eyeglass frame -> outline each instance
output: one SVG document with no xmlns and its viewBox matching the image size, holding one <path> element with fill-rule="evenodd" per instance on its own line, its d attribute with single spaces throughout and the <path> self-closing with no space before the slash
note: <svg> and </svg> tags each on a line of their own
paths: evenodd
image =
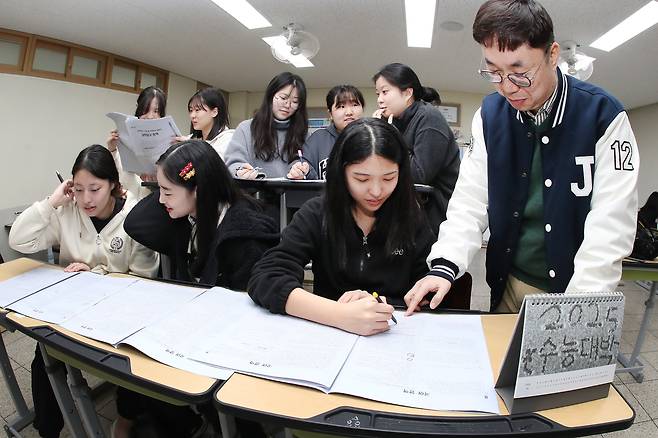
<svg viewBox="0 0 658 438">
<path fill-rule="evenodd" d="M 293 102 L 289 94 L 285 97 L 281 97 L 280 95 L 276 94 L 275 93 L 274 97 L 279 103 L 285 106 L 285 105 L 289 104 L 291 109 L 295 107 L 295 109 L 299 107 L 299 102 Z"/>
<path fill-rule="evenodd" d="M 483 69 L 478 69 L 479 75 L 485 80 L 490 83 L 497 84 L 502 84 L 506 77 L 511 83 L 520 88 L 528 88 L 532 86 L 533 82 L 532 82 L 541 68 L 544 62 L 547 61 L 550 55 L 550 51 L 548 51 L 544 57 L 542 61 L 537 67 L 537 68 L 531 78 L 527 76 L 528 72 L 522 73 L 509 73 L 505 76 L 499 71 L 494 71 Z M 499 76 L 501 81 L 492 81 L 483 75 L 483 73 L 494 75 L 495 74 Z M 517 83 L 512 77 L 523 78 L 528 80 L 528 85 L 523 84 L 523 85 Z"/>
</svg>

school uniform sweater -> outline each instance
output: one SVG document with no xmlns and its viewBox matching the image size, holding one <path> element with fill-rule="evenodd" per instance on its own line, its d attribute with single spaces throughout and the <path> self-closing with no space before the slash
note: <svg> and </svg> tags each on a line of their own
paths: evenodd
<svg viewBox="0 0 658 438">
<path fill-rule="evenodd" d="M 285 178 L 288 172 L 290 157 L 285 156 L 284 149 L 285 141 L 289 126 L 289 121 L 282 121 L 274 120 L 273 124 L 275 128 L 277 136 L 277 155 L 270 161 L 266 161 L 256 157 L 254 147 L 254 140 L 252 136 L 251 127 L 252 119 L 248 119 L 240 123 L 236 129 L 227 147 L 225 155 L 225 162 L 232 176 L 236 176 L 236 173 L 240 166 L 248 163 L 254 167 L 260 167 L 268 178 Z"/>
<path fill-rule="evenodd" d="M 245 290 L 252 267 L 265 251 L 278 243 L 279 237 L 278 229 L 273 219 L 258 211 L 250 202 L 242 200 L 229 207 L 219 225 L 204 267 L 199 276 L 199 283 L 221 286 L 236 290 Z M 159 190 L 139 202 L 127 217 L 124 227 L 130 236 L 147 247 L 171 257 L 172 277 L 177 280 L 194 281 L 194 275 L 189 271 L 188 252 L 192 227 L 187 217 L 176 219 L 170 218 L 163 205 L 159 203 Z"/>
<path fill-rule="evenodd" d="M 328 158 L 333 148 L 339 134 L 334 124 L 332 124 L 327 127 L 318 129 L 309 136 L 303 146 L 303 160 L 309 163 L 309 172 L 305 179 L 318 179 L 325 180 Z"/>
<path fill-rule="evenodd" d="M 254 301 L 274 313 L 284 314 L 287 299 L 293 289 L 302 288 L 305 265 L 311 260 L 314 277 L 313 294 L 336 300 L 346 291 L 360 289 L 372 292 L 376 291 L 385 297 L 401 298 L 421 278 L 427 273 L 428 268 L 424 260 L 434 240 L 433 234 L 427 225 L 418 227 L 415 237 L 415 246 L 409 249 L 395 249 L 391 255 L 384 250 L 388 230 L 376 228 L 366 237 L 354 221 L 351 230 L 346 230 L 347 242 L 346 269 L 338 268 L 335 254 L 330 253 L 324 220 L 326 210 L 324 197 L 317 197 L 308 201 L 297 211 L 289 225 L 284 229 L 281 242 L 274 248 L 268 251 L 254 267 L 247 290 Z"/>
<path fill-rule="evenodd" d="M 89 216 L 80 211 L 75 201 L 54 209 L 46 199 L 35 203 L 24 211 L 13 223 L 9 237 L 9 245 L 17 251 L 24 253 L 33 253 L 47 249 L 52 246 L 59 244 L 60 248 L 59 262 L 63 267 L 73 262 L 83 262 L 95 272 L 103 274 L 113 272 L 130 273 L 148 277 L 155 277 L 159 266 L 159 256 L 151 250 L 134 241 L 124 230 L 123 224 L 128 213 L 137 201 L 130 194 L 123 207 L 100 232 L 97 232 Z"/>
<path fill-rule="evenodd" d="M 205 141 L 210 144 L 220 156 L 225 161 L 226 150 L 230 142 L 235 131 L 236 130 L 226 128 L 218 133 L 214 138 L 210 140 Z M 187 135 L 187 139 L 193 139 L 193 134 Z M 194 139 L 203 140 L 200 138 L 196 138 Z"/>
<path fill-rule="evenodd" d="M 423 204 L 424 208 L 434 232 L 438 233 L 439 226 L 445 219 L 449 199 L 452 195 L 459 172 L 460 163 L 459 152 L 453 133 L 443 116 L 435 106 L 423 101 L 415 101 L 410 107 L 405 110 L 399 118 L 394 119 L 393 123 L 400 131 L 409 148 L 411 171 L 414 183 L 429 185 L 435 188 Z"/>
<path fill-rule="evenodd" d="M 598 87 L 565 75 L 557 68 L 558 88 L 557 99 L 546 122 L 538 128 L 522 113 L 514 109 L 501 95 L 488 95 L 474 117 L 472 126 L 473 142 L 462 163 L 458 182 L 447 212 L 448 219 L 441 227 L 439 238 L 428 258 L 433 274 L 452 280 L 464 271 L 481 245 L 483 232 L 488 226 L 491 232 L 486 257 L 487 281 L 491 288 L 491 309 L 498 307 L 518 247 L 524 210 L 528 198 L 533 151 L 538 143 L 541 162 L 543 228 L 549 292 L 594 292 L 615 290 L 621 275 L 621 260 L 631 252 L 634 237 L 638 202 L 636 186 L 640 162 L 637 145 L 627 115 L 619 101 Z"/>
</svg>

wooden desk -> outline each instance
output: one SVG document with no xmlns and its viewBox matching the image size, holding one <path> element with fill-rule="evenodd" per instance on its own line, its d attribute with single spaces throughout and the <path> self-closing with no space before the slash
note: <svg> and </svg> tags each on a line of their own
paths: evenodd
<svg viewBox="0 0 658 438">
<path fill-rule="evenodd" d="M 554 434 L 561 436 L 600 433 L 628 428 L 636 416 L 633 410 L 612 385 L 607 398 L 570 406 L 527 414 L 509 415 L 501 399 L 499 403 L 502 415 L 444 411 L 434 411 L 398 406 L 340 394 L 325 394 L 317 390 L 238 374 L 234 374 L 221 387 L 214 396 L 219 411 L 260 421 L 278 422 L 288 427 L 347 436 L 431 436 L 452 435 L 475 436 L 504 436 Z M 497 377 L 516 319 L 516 315 L 481 315 L 493 372 Z"/>
<path fill-rule="evenodd" d="M 110 382 L 129 389 L 172 404 L 181 405 L 198 404 L 210 401 L 219 384 L 217 380 L 168 366 L 154 360 L 129 346 L 114 347 L 110 345 L 87 338 L 58 326 L 11 312 L 5 315 L 5 323 L 38 341 L 43 347 L 44 361 L 51 358 L 65 363 L 75 387 L 68 388 L 63 372 L 50 376 L 55 391 L 67 424 L 75 436 L 84 436 L 84 430 L 80 432 L 81 420 L 89 436 L 103 436 L 101 430 L 99 435 L 95 429 L 97 421 L 93 405 L 87 391 L 80 386 L 87 386 L 80 374 L 81 369 Z M 0 265 L 0 280 L 4 280 L 44 265 L 31 259 L 18 259 Z M 79 417 L 71 403 L 74 397 L 78 406 Z"/>
<path fill-rule="evenodd" d="M 646 333 L 649 327 L 653 308 L 655 307 L 655 297 L 658 292 L 658 262 L 652 262 L 638 261 L 627 259 L 623 263 L 622 279 L 630 281 L 640 281 L 638 280 L 650 281 L 652 285 L 649 292 L 649 296 L 645 304 L 645 309 L 639 331 L 632 353 L 628 356 L 619 352 L 618 361 L 624 366 L 617 369 L 617 372 L 629 372 L 639 384 L 643 381 L 644 375 L 643 370 L 644 366 L 639 357 Z"/>
</svg>

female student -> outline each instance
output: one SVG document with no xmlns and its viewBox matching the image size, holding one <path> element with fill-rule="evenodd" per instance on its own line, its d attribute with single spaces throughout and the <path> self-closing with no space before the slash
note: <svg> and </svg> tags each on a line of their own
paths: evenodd
<svg viewBox="0 0 658 438">
<path fill-rule="evenodd" d="M 141 91 L 138 97 L 134 116 L 140 119 L 157 119 L 165 117 L 167 99 L 165 93 L 158 87 L 150 86 Z M 136 196 L 143 197 L 150 192 L 141 187 L 142 180 L 147 181 L 153 181 L 155 176 L 145 174 L 137 176 L 131 173 L 123 172 L 119 152 L 117 148 L 119 139 L 119 135 L 117 130 L 112 130 L 106 142 L 108 150 L 111 152 L 122 179 L 121 182 L 125 189 Z"/>
<path fill-rule="evenodd" d="M 326 104 L 331 122 L 330 127 L 317 129 L 306 141 L 303 147 L 303 157 L 293 163 L 287 177 L 291 179 L 326 179 L 326 169 L 328 158 L 338 136 L 349 123 L 362 117 L 365 104 L 364 98 L 359 89 L 351 85 L 339 85 L 332 88 L 326 96 Z"/>
<path fill-rule="evenodd" d="M 400 298 L 428 269 L 425 259 L 435 239 L 416 201 L 409 166 L 408 152 L 403 139 L 395 128 L 378 119 L 367 118 L 351 122 L 338 138 L 329 158 L 327 173 L 326 193 L 305 203 L 284 231 L 280 244 L 271 250 L 255 265 L 248 287 L 248 292 L 254 301 L 274 313 L 289 314 L 363 335 L 370 335 L 386 330 L 394 307 L 377 301 L 368 292 L 376 292 L 390 298 Z M 302 288 L 304 266 L 312 260 L 314 279 L 313 294 Z"/>
<path fill-rule="evenodd" d="M 302 148 L 307 133 L 308 125 L 306 106 L 306 88 L 302 78 L 289 72 L 284 72 L 273 78 L 268 85 L 261 106 L 253 118 L 242 122 L 237 127 L 226 152 L 226 163 L 232 175 L 240 178 L 255 179 L 261 171 L 268 177 L 285 177 L 289 169 L 289 163 L 295 159 Z"/>
<path fill-rule="evenodd" d="M 206 141 L 215 149 L 223 160 L 225 156 L 226 149 L 233 135 L 234 130 L 228 128 L 228 111 L 226 102 L 221 92 L 214 88 L 206 88 L 199 91 L 192 96 L 188 102 L 188 110 L 191 122 L 191 134 L 189 138 L 201 139 Z"/>
<path fill-rule="evenodd" d="M 69 272 L 90 271 L 104 274 L 111 272 L 131 273 L 152 278 L 157 273 L 159 257 L 154 252 L 137 243 L 127 235 L 123 228 L 124 219 L 137 200 L 131 196 L 125 197 L 119 179 L 119 175 L 110 151 L 99 145 L 91 145 L 80 152 L 73 166 L 72 178 L 62 182 L 48 198 L 37 202 L 27 209 L 15 220 L 9 235 L 9 243 L 12 248 L 22 253 L 33 253 L 47 249 L 54 245 L 60 245 L 59 263 Z M 57 437 L 63 427 L 63 419 L 46 373 L 38 345 L 31 367 L 32 389 L 35 412 L 34 426 L 43 437 Z"/>
<path fill-rule="evenodd" d="M 156 175 L 160 189 L 139 202 L 128 217 L 125 224 L 127 233 L 142 244 L 170 257 L 172 276 L 175 279 L 225 287 L 236 290 L 245 290 L 252 267 L 265 251 L 279 241 L 278 229 L 273 220 L 261 213 L 255 201 L 245 197 L 237 187 L 220 156 L 206 141 L 189 140 L 172 146 L 156 162 Z M 118 422 L 122 430 L 128 429 L 139 416 L 147 412 L 153 413 L 170 436 L 185 437 L 205 426 L 205 421 L 187 407 L 174 407 L 125 390 L 118 390 L 117 405 L 120 418 Z"/>
<path fill-rule="evenodd" d="M 372 77 L 376 88 L 378 108 L 372 116 L 388 119 L 399 129 L 409 148 L 412 177 L 415 183 L 431 185 L 435 188 L 425 203 L 424 208 L 434 232 L 438 233 L 439 225 L 446 217 L 447 205 L 455 186 L 459 170 L 460 161 L 458 148 L 454 136 L 445 119 L 436 107 L 429 103 L 435 101 L 438 97 L 436 90 L 422 86 L 415 72 L 408 66 L 398 63 L 393 63 L 385 66 Z"/>
</svg>

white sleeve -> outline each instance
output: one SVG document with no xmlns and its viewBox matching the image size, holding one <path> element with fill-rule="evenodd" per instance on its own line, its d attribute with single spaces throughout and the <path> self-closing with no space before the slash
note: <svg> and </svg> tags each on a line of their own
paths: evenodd
<svg viewBox="0 0 658 438">
<path fill-rule="evenodd" d="M 438 240 L 433 246 L 427 259 L 428 265 L 433 269 L 432 262 L 437 259 L 444 259 L 455 264 L 460 274 L 464 272 L 475 254 L 481 247 L 483 235 L 488 226 L 487 208 L 488 204 L 488 181 L 487 154 L 483 131 L 481 115 L 481 108 L 474 115 L 472 123 L 472 138 L 470 147 L 462 159 L 458 179 L 447 209 L 447 219 L 441 224 Z"/>
<path fill-rule="evenodd" d="M 596 145 L 593 185 L 590 208 L 584 227 L 584 237 L 574 259 L 574 273 L 565 292 L 595 292 L 616 290 L 622 271 L 622 259 L 630 254 L 634 240 L 638 205 L 637 184 L 640 162 L 637 144 L 626 113 L 622 111 L 613 121 Z"/>
<path fill-rule="evenodd" d="M 9 246 L 16 251 L 27 254 L 35 253 L 49 248 L 54 245 L 59 243 L 60 239 L 60 224 L 57 210 L 51 207 L 47 199 L 35 203 L 20 214 L 13 223 L 9 235 Z"/>
<path fill-rule="evenodd" d="M 121 160 L 118 148 L 115 151 L 111 152 L 119 175 L 119 180 L 124 190 L 128 192 L 136 198 L 141 199 L 151 192 L 146 188 L 141 186 L 142 180 L 138 175 L 124 171 Z"/>
</svg>

